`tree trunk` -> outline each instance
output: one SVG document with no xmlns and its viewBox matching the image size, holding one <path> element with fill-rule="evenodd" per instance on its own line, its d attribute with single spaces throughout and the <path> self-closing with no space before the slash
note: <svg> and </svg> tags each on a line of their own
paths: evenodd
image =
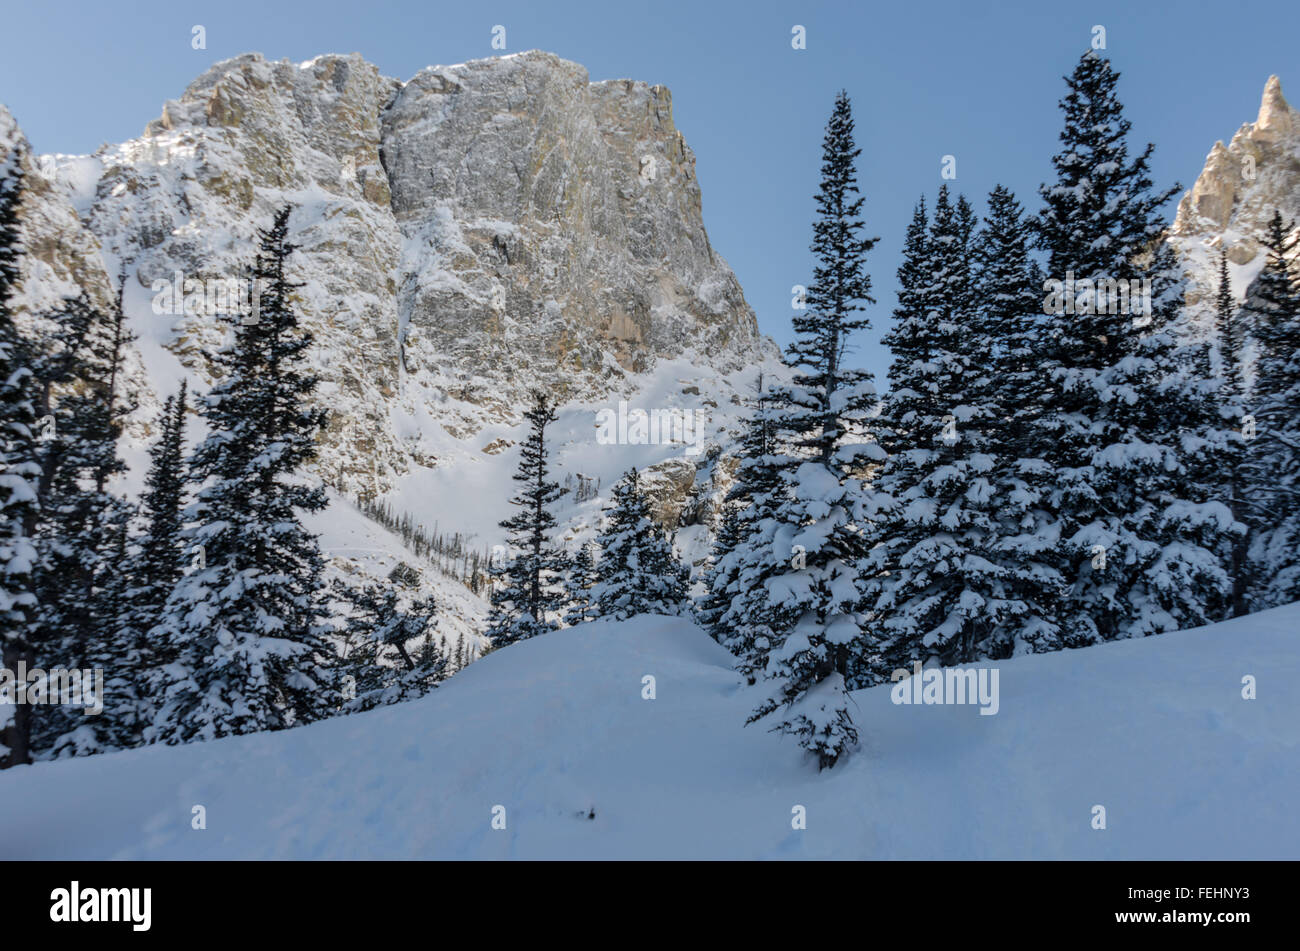
<svg viewBox="0 0 1300 951">
<path fill-rule="evenodd" d="M 0 732 L 0 744 L 7 748 L 7 752 L 0 759 L 0 769 L 30 763 L 31 708 L 28 704 L 15 702 L 13 708 L 12 720 Z M 19 662 L 25 662 L 25 667 L 29 669 L 34 663 L 34 659 L 29 652 L 16 647 L 9 647 L 3 652 L 3 664 L 16 678 Z M 15 701 L 19 699 L 17 692 L 22 686 L 15 683 Z"/>
</svg>

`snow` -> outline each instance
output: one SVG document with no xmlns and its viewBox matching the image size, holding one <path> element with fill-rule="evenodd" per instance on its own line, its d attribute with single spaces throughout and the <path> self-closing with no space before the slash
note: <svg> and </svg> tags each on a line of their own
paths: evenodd
<svg viewBox="0 0 1300 951">
<path fill-rule="evenodd" d="M 624 623 L 596 622 L 522 642 L 485 657 L 421 700 L 291 730 L 179 747 L 156 747 L 12 769 L 0 775 L 0 859 L 180 858 L 717 859 L 731 858 L 1056 859 L 1300 859 L 1300 822 L 1293 796 L 1300 783 L 1300 603 L 1206 628 L 1000 662 L 998 714 L 982 716 L 978 705 L 894 705 L 889 684 L 852 694 L 851 712 L 862 736 L 862 748 L 832 770 L 819 773 L 787 738 L 742 725 L 754 700 L 730 668 L 728 655 L 686 619 L 645 616 Z M 1258 700 L 1242 699 L 1242 677 L 1257 677 Z M 1107 829 L 1091 828 L 1093 805 L 1106 807 Z M 206 807 L 206 830 L 190 828 L 194 805 Z M 792 829 L 793 807 L 806 807 L 807 830 Z M 505 806 L 506 829 L 492 829 L 493 806 Z M 646 675 L 655 677 L 655 700 L 642 699 Z"/>
<path fill-rule="evenodd" d="M 686 454 L 693 446 L 680 443 L 603 444 L 598 440 L 597 423 L 602 409 L 616 412 L 621 399 L 630 407 L 687 413 L 705 410 L 704 442 L 729 444 L 748 409 L 731 401 L 732 394 L 751 391 L 754 378 L 762 371 L 768 381 L 782 377 L 767 363 L 726 376 L 702 370 L 688 358 L 659 360 L 653 369 L 636 377 L 626 393 L 615 393 L 602 400 L 568 403 L 558 409 L 558 420 L 547 429 L 553 479 L 580 474 L 601 481 L 599 501 L 574 502 L 568 495 L 554 509 L 565 536 L 581 541 L 591 536 L 601 507 L 609 503 L 611 488 L 631 466 L 642 470 L 675 459 L 699 463 L 703 456 Z M 413 416 L 394 422 L 398 432 L 420 441 L 424 454 L 438 459 L 435 467 L 414 467 L 385 498 L 431 528 L 466 534 L 474 544 L 489 548 L 504 541 L 504 532 L 497 523 L 509 513 L 503 501 L 515 492 L 512 479 L 528 424 L 488 423 L 470 437 L 460 439 L 447 432 L 426 404 Z M 511 444 L 506 450 L 491 456 L 481 449 L 501 439 Z M 685 393 L 687 384 L 699 393 Z"/>
<path fill-rule="evenodd" d="M 418 556 L 405 547 L 400 537 L 368 518 L 350 502 L 329 490 L 330 506 L 321 513 L 304 513 L 304 525 L 317 534 L 322 552 L 327 560 L 330 575 L 344 578 L 353 583 L 372 579 L 383 582 L 400 562 L 420 570 L 421 578 L 418 588 L 407 593 L 411 598 L 435 596 L 438 606 L 436 625 L 433 631 L 435 638 L 445 637 L 451 645 L 463 634 L 468 644 L 483 649 L 487 642 L 481 635 L 489 605 L 459 581 L 444 574 L 435 563 Z"/>
</svg>

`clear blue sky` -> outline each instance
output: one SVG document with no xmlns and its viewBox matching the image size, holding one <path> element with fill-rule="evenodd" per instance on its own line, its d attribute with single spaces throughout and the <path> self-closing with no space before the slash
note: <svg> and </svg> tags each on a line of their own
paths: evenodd
<svg viewBox="0 0 1300 951">
<path fill-rule="evenodd" d="M 979 200 L 999 181 L 1010 186 L 1032 210 L 1056 143 L 1061 79 L 1088 45 L 1094 24 L 1107 27 L 1107 53 L 1122 73 L 1120 91 L 1139 142 L 1154 141 L 1156 181 L 1191 186 L 1211 145 L 1254 118 L 1267 76 L 1276 72 L 1292 101 L 1300 100 L 1300 2 L 1281 0 L 1236 4 L 1217 2 L 1061 2 L 1057 0 L 797 3 L 656 0 L 647 3 L 475 2 L 278 2 L 23 2 L 4 0 L 0 21 L 0 99 L 10 107 L 38 151 L 80 153 L 134 136 L 211 63 L 247 51 L 298 61 L 326 52 L 359 52 L 389 75 L 405 79 L 424 66 L 489 56 L 492 26 L 505 25 L 509 53 L 539 47 L 584 64 L 593 79 L 630 77 L 671 87 L 677 124 L 697 154 L 706 223 L 714 245 L 732 264 L 764 330 L 784 344 L 789 338 L 790 286 L 808 281 L 810 228 L 822 130 L 837 88 L 847 88 L 855 107 L 868 228 L 882 239 L 870 263 L 878 301 L 855 358 L 882 378 L 889 359 L 875 341 L 888 326 L 902 235 L 916 197 L 939 188 L 941 156 L 957 157 L 956 188 Z M 806 26 L 807 49 L 791 49 L 791 26 Z M 206 27 L 207 50 L 191 49 L 191 26 Z"/>
</svg>

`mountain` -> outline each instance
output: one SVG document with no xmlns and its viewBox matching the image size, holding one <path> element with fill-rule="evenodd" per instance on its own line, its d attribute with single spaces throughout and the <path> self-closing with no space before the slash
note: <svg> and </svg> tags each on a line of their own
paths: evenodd
<svg viewBox="0 0 1300 951">
<path fill-rule="evenodd" d="M 889 684 L 852 694 L 863 748 L 832 772 L 817 774 L 783 738 L 742 724 L 751 705 L 724 651 L 688 620 L 652 616 L 582 625 L 494 651 L 420 700 L 289 730 L 177 747 L 152 747 L 10 770 L 0 788 L 0 859 L 759 859 L 1293 859 L 1300 854 L 1300 828 L 1293 805 L 1300 737 L 1300 655 L 1293 649 L 1300 604 L 1193 630 L 997 662 L 997 714 L 981 715 L 979 705 L 895 705 Z M 1258 699 L 1242 699 L 1242 677 L 1259 677 Z M 205 807 L 206 829 L 192 829 L 193 806 Z M 1106 809 L 1106 829 L 1092 828 L 1096 805 Z M 791 827 L 796 806 L 806 813 L 806 829 Z M 643 699 L 645 676 L 654 676 L 655 699 Z M 492 828 L 495 808 L 504 808 L 505 829 Z"/>
<path fill-rule="evenodd" d="M 209 381 L 208 354 L 223 336 L 212 314 L 157 314 L 155 281 L 238 279 L 252 259 L 255 231 L 282 202 L 298 206 L 291 222 L 301 308 L 318 341 L 317 364 L 327 383 L 321 396 L 337 411 L 319 465 L 325 479 L 347 494 L 383 494 L 413 468 L 438 463 L 434 446 L 402 426 L 402 418 L 430 413 L 453 438 L 471 437 L 491 422 L 516 421 L 530 391 L 541 386 L 565 401 L 631 393 L 661 359 L 681 359 L 727 374 L 773 356 L 730 268 L 707 240 L 693 154 L 675 127 L 668 89 L 627 80 L 590 83 L 584 68 L 547 53 L 533 52 L 423 70 L 406 83 L 386 77 L 359 56 L 323 56 L 299 65 L 248 54 L 212 66 L 135 139 L 85 156 L 41 156 L 42 191 L 29 224 L 35 256 L 63 241 L 69 205 L 84 228 L 71 252 L 78 281 L 105 295 L 105 275 L 126 272 L 128 314 L 142 337 L 141 349 L 165 381 L 185 372 Z"/>
<path fill-rule="evenodd" d="M 1182 256 L 1189 275 L 1188 305 L 1194 323 L 1207 328 L 1212 318 L 1218 281 L 1218 255 L 1221 248 L 1226 250 L 1234 296 L 1240 301 L 1265 262 L 1259 240 L 1275 210 L 1280 210 L 1287 221 L 1300 220 L 1300 113 L 1286 102 L 1278 76 L 1271 76 L 1266 83 L 1256 121 L 1243 124 L 1226 147 L 1221 140 L 1215 143 L 1197 180 L 1181 200 L 1171 232 L 1171 240 Z"/>
<path fill-rule="evenodd" d="M 776 345 L 762 336 L 735 276 L 707 239 L 693 153 L 674 124 L 669 90 L 629 80 L 590 82 L 583 66 L 535 51 L 423 70 L 406 82 L 385 76 L 358 55 L 328 55 L 298 64 L 247 54 L 217 64 L 193 82 L 138 138 L 82 156 L 29 155 L 24 306 L 32 311 L 82 288 L 107 307 L 123 274 L 125 310 L 138 340 L 131 380 L 143 394 L 126 451 L 138 484 L 147 437 L 162 398 L 185 378 L 200 392 L 213 381 L 210 355 L 228 336 L 212 286 L 241 279 L 274 209 L 291 202 L 292 274 L 305 324 L 317 338 L 310 357 L 323 380 L 317 396 L 332 412 L 315 469 L 342 498 L 384 497 L 430 529 L 467 534 L 484 548 L 498 539 L 523 409 L 539 388 L 568 405 L 555 448 L 570 464 L 560 477 L 582 476 L 607 488 L 629 465 L 650 468 L 660 519 L 670 526 L 699 518 L 731 469 L 714 465 L 758 372 L 779 373 Z M 620 402 L 700 417 L 708 436 L 696 447 L 597 445 L 597 415 Z M 12 148 L 22 139 L 17 124 L 0 106 L 0 147 Z"/>
</svg>

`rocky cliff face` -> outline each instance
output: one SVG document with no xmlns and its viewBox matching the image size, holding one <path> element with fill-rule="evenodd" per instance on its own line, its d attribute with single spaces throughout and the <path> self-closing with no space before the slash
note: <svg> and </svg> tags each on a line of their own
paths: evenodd
<svg viewBox="0 0 1300 951">
<path fill-rule="evenodd" d="M 20 317 L 57 305 L 61 297 L 75 295 L 84 288 L 99 307 L 107 307 L 111 301 L 111 285 L 104 264 L 99 242 L 84 226 L 60 185 L 41 172 L 41 163 L 7 108 L 0 103 L 0 167 L 15 160 L 21 165 L 24 176 L 24 203 L 20 211 L 24 227 L 25 254 L 20 259 L 19 296 L 15 302 Z"/>
<path fill-rule="evenodd" d="M 126 276 L 126 305 L 155 388 L 169 387 L 182 374 L 210 380 L 208 356 L 225 338 L 224 323 L 202 308 L 157 314 L 160 282 L 238 279 L 254 256 L 257 231 L 284 202 L 296 207 L 291 223 L 301 311 L 318 340 L 313 356 L 323 380 L 320 397 L 334 412 L 319 464 L 322 476 L 345 492 L 366 495 L 390 491 L 415 468 L 443 465 L 448 439 L 471 446 L 484 428 L 514 421 L 534 388 L 545 388 L 563 400 L 595 401 L 630 392 L 664 359 L 694 363 L 722 375 L 773 355 L 729 267 L 712 249 L 703 225 L 693 155 L 673 123 L 669 90 L 632 81 L 590 83 L 584 68 L 546 53 L 533 52 L 422 71 L 407 83 L 385 77 L 359 56 L 324 56 L 298 65 L 250 54 L 219 63 L 199 78 L 135 139 L 85 157 L 47 156 L 34 160 L 27 222 L 37 295 L 51 299 L 82 285 L 106 301 L 119 271 Z M 509 443 L 485 438 L 475 452 Z"/>
<path fill-rule="evenodd" d="M 20 324 L 26 324 L 28 332 L 39 336 L 41 329 L 32 325 L 32 316 L 54 310 L 64 298 L 85 292 L 93 304 L 106 312 L 115 305 L 116 282 L 106 269 L 104 252 L 97 237 L 84 226 L 60 182 L 50 172 L 50 162 L 34 153 L 11 113 L 0 103 L 0 167 L 14 160 L 21 166 L 24 178 L 24 200 L 20 209 L 25 253 L 19 257 L 19 279 L 13 304 Z M 151 384 L 139 350 L 128 348 L 124 368 L 128 385 L 147 393 Z M 151 419 L 141 414 L 130 426 L 131 435 L 147 436 Z"/>
<path fill-rule="evenodd" d="M 403 86 L 383 115 L 381 155 L 392 190 L 392 209 L 408 252 L 398 304 L 411 358 L 433 360 L 450 353 L 491 378 L 518 371 L 576 393 L 590 392 L 621 371 L 643 372 L 658 358 L 695 350 L 717 368 L 730 369 L 752 360 L 759 346 L 755 322 L 732 273 L 713 251 L 703 226 L 694 155 L 674 126 L 668 89 L 629 81 L 589 83 L 585 69 L 547 54 L 531 53 L 456 67 L 427 69 Z"/>
<path fill-rule="evenodd" d="M 1276 208 L 1288 222 L 1300 218 L 1300 114 L 1286 102 L 1278 76 L 1267 80 L 1256 122 L 1243 124 L 1225 148 L 1221 140 L 1212 147 L 1204 168 L 1191 190 L 1182 197 L 1170 238 L 1186 260 L 1190 281 L 1188 300 L 1194 321 L 1208 325 L 1217 288 L 1219 250 L 1226 250 L 1234 293 L 1239 300 L 1265 261 L 1258 242 Z"/>
</svg>

